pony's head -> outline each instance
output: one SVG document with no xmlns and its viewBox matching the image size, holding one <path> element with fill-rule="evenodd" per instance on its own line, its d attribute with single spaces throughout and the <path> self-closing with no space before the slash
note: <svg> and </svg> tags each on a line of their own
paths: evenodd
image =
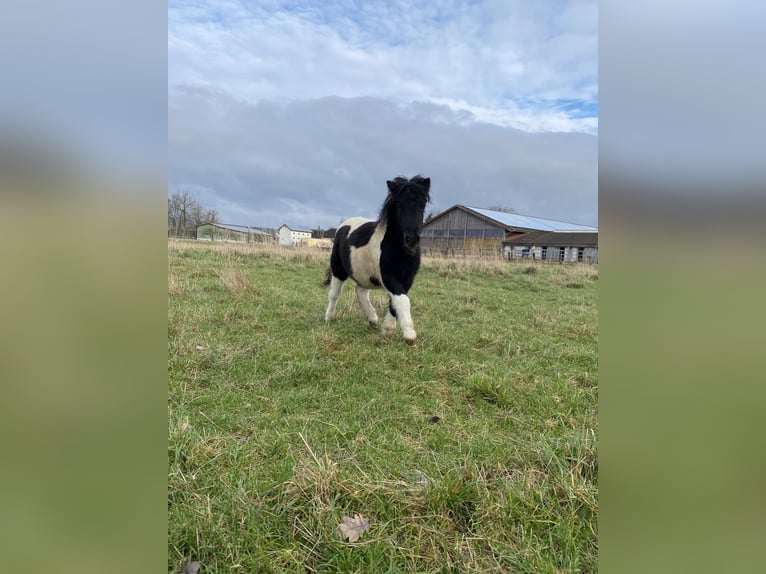
<svg viewBox="0 0 766 574">
<path fill-rule="evenodd" d="M 387 182 L 388 194 L 381 213 L 381 219 L 384 219 L 395 228 L 396 232 L 401 233 L 401 240 L 406 248 L 413 251 L 418 247 L 423 223 L 425 208 L 430 199 L 430 179 L 418 175 L 410 179 L 403 177 L 397 177 Z"/>
</svg>

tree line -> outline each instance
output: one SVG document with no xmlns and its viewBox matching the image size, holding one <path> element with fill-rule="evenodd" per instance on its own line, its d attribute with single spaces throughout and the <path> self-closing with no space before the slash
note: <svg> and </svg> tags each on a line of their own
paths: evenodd
<svg viewBox="0 0 766 574">
<path fill-rule="evenodd" d="M 168 198 L 168 229 L 171 234 L 177 236 L 187 236 L 201 224 L 206 223 L 221 223 L 219 213 L 214 209 L 209 209 L 201 205 L 189 190 L 180 190 L 171 194 Z M 312 238 L 335 238 L 336 228 L 325 229 L 317 228 L 312 230 Z M 275 233 L 275 229 L 258 228 Z"/>
<path fill-rule="evenodd" d="M 185 190 L 175 192 L 168 197 L 168 228 L 177 231 L 193 229 L 203 223 L 220 223 L 219 214 L 215 209 L 207 209 L 199 203 L 189 191 Z"/>
</svg>

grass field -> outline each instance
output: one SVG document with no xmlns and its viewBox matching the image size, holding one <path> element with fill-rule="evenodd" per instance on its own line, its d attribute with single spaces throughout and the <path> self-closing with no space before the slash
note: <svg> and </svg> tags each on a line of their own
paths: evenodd
<svg viewBox="0 0 766 574">
<path fill-rule="evenodd" d="M 416 347 L 407 347 L 398 328 L 389 338 L 368 326 L 347 284 L 334 322 L 324 324 L 327 290 L 320 286 L 329 257 L 327 253 L 228 246 L 171 243 L 168 254 L 169 481 L 168 486 L 168 572 L 182 571 L 188 560 L 200 561 L 201 573 L 308 572 L 597 572 L 597 276 L 597 267 L 478 261 L 425 260 L 410 294 L 418 338 Z M 336 532 L 342 517 L 359 514 L 369 519 L 370 529 L 356 542 L 341 541 Z M 372 300 L 382 318 L 387 302 L 382 292 L 373 292 Z"/>
</svg>

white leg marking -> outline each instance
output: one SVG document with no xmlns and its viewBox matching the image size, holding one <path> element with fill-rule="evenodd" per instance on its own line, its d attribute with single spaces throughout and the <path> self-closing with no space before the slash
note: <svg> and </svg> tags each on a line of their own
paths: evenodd
<svg viewBox="0 0 766 574">
<path fill-rule="evenodd" d="M 369 296 L 370 290 L 357 285 L 356 290 L 357 298 L 368 321 L 373 326 L 377 326 L 378 322 L 378 316 L 370 301 Z"/>
<path fill-rule="evenodd" d="M 332 275 L 328 299 L 328 304 L 325 316 L 325 321 L 330 321 L 333 317 L 335 313 L 335 309 L 343 288 L 344 282 Z"/>
<path fill-rule="evenodd" d="M 416 334 L 410 311 L 410 301 L 407 295 L 403 294 L 401 295 L 391 295 L 391 303 L 396 313 L 396 316 L 402 329 L 405 340 L 412 345 L 416 338 Z"/>
</svg>

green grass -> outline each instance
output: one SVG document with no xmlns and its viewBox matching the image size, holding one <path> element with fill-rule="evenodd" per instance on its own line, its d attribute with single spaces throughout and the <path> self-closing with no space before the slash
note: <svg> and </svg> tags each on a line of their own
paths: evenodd
<svg viewBox="0 0 766 574">
<path fill-rule="evenodd" d="M 202 572 L 595 572 L 597 568 L 597 268 L 588 266 L 531 265 L 502 262 L 425 261 L 410 293 L 418 345 L 407 347 L 399 329 L 387 338 L 368 326 L 347 284 L 334 322 L 324 324 L 327 290 L 320 286 L 329 257 L 304 251 L 170 244 L 168 322 L 169 400 L 168 571 L 179 571 L 189 558 L 202 562 Z M 370 529 L 357 543 L 342 542 L 335 533 L 342 516 L 359 513 L 370 520 Z M 372 300 L 382 318 L 387 302 L 383 292 L 373 292 Z"/>
</svg>

